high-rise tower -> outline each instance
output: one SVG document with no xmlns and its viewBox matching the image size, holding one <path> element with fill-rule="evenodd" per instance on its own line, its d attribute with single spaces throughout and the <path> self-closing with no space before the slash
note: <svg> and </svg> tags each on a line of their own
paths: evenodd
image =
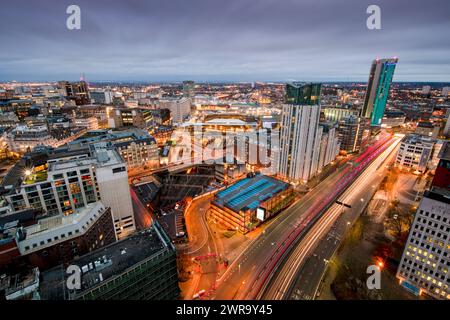
<svg viewBox="0 0 450 320">
<path fill-rule="evenodd" d="M 363 117 L 370 119 L 370 126 L 380 126 L 386 105 L 395 69 L 398 59 L 396 58 L 391 58 L 389 59 L 378 59 L 374 60 L 371 67 L 364 103 L 362 114 Z"/>
<path fill-rule="evenodd" d="M 320 96 L 321 84 L 303 84 L 295 83 L 286 85 L 286 102 L 283 106 L 280 149 L 279 174 L 290 180 L 306 182 L 318 171 L 317 167 L 322 131 L 319 126 L 320 114 Z"/>
</svg>

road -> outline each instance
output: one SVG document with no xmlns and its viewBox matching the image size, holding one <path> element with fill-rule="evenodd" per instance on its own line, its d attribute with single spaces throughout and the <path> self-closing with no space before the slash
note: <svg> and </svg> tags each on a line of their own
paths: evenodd
<svg viewBox="0 0 450 320">
<path fill-rule="evenodd" d="M 374 145 L 360 156 L 354 160 L 355 167 L 345 166 L 332 174 L 313 189 L 298 202 L 273 219 L 271 223 L 265 227 L 264 231 L 235 259 L 228 269 L 218 280 L 218 287 L 212 298 L 225 300 L 236 299 L 251 299 L 256 298 L 262 287 L 279 261 L 281 256 L 297 237 L 299 233 L 307 227 L 321 210 L 321 208 L 333 202 L 334 197 L 344 189 L 366 165 L 376 157 L 379 145 Z M 383 137 L 379 144 L 386 142 L 387 137 Z"/>
<path fill-rule="evenodd" d="M 201 290 L 209 291 L 215 287 L 218 264 L 216 258 L 219 254 L 220 249 L 215 235 L 206 220 L 206 214 L 213 195 L 200 198 L 193 201 L 185 213 L 185 217 L 187 232 L 189 239 L 188 244 L 178 246 L 179 251 L 190 256 L 190 257 L 199 261 L 194 263 L 199 264 L 193 275 L 193 277 L 185 287 L 183 295 L 186 299 L 192 299 L 193 295 Z"/>
<path fill-rule="evenodd" d="M 349 227 L 358 217 L 367 205 L 387 171 L 386 164 L 393 161 L 400 139 L 396 138 L 395 142 L 370 164 L 362 173 L 346 190 L 339 198 L 340 202 L 351 205 L 351 209 L 344 210 L 344 206 L 334 203 L 311 228 L 303 237 L 289 256 L 275 274 L 263 293 L 259 297 L 263 299 L 288 299 L 293 297 L 297 299 L 313 299 L 319 283 L 325 270 L 326 264 L 330 259 Z"/>
</svg>

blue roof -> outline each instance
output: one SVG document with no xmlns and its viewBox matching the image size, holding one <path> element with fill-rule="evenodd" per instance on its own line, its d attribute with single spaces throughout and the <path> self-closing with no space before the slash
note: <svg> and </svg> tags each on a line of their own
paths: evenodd
<svg viewBox="0 0 450 320">
<path fill-rule="evenodd" d="M 226 189 L 216 194 L 214 204 L 227 207 L 235 211 L 246 210 L 248 209 L 253 210 L 259 206 L 261 202 L 265 201 L 277 193 L 289 187 L 289 184 L 271 177 L 262 175 L 257 175 L 252 178 L 246 178 L 230 186 Z"/>
</svg>

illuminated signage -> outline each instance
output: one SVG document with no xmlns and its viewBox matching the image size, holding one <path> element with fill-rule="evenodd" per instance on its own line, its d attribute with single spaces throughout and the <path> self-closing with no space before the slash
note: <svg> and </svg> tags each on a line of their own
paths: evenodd
<svg viewBox="0 0 450 320">
<path fill-rule="evenodd" d="M 261 208 L 257 208 L 256 215 L 256 216 L 258 220 L 263 221 L 265 220 L 265 209 Z"/>
</svg>

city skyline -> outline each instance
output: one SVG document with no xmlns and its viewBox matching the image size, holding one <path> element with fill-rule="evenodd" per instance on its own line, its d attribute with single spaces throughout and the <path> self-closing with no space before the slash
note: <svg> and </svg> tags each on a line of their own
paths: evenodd
<svg viewBox="0 0 450 320">
<path fill-rule="evenodd" d="M 81 30 L 67 30 L 66 25 L 68 2 L 41 1 L 37 4 L 20 1 L 11 5 L 6 15 L 1 14 L 0 27 L 9 31 L 1 34 L 0 38 L 8 49 L 0 53 L 0 81 L 52 81 L 60 79 L 75 80 L 85 71 L 88 81 L 180 81 L 184 79 L 199 81 L 367 81 L 368 66 L 373 59 L 397 56 L 401 59 L 393 81 L 424 81 L 443 82 L 450 81 L 450 45 L 442 39 L 442 32 L 450 23 L 446 17 L 450 3 L 438 0 L 433 7 L 419 1 L 398 2 L 380 1 L 382 30 L 368 30 L 366 25 L 368 1 L 322 1 L 319 5 L 308 1 L 289 2 L 257 1 L 222 3 L 207 1 L 161 3 L 157 1 L 111 2 L 94 2 L 78 1 L 81 11 Z"/>
</svg>

